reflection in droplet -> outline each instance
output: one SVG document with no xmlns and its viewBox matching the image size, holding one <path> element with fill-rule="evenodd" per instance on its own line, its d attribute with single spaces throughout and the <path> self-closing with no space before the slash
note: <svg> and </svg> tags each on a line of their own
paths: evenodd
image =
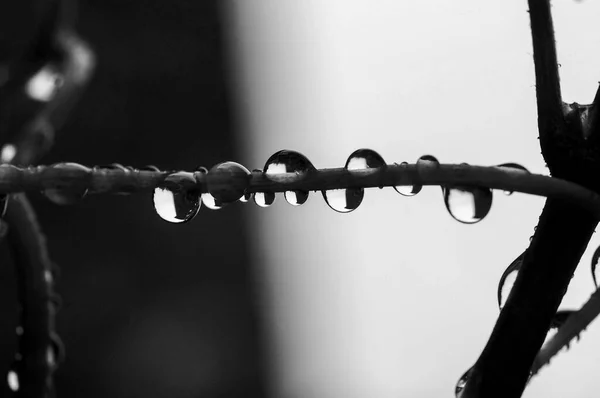
<svg viewBox="0 0 600 398">
<path fill-rule="evenodd" d="M 362 202 L 364 195 L 364 190 L 362 189 L 338 189 L 323 191 L 322 192 L 324 198 L 329 207 L 338 212 L 343 213 L 347 213 L 356 209 Z"/>
<path fill-rule="evenodd" d="M 17 373 L 16 371 L 11 369 L 8 373 L 7 376 L 7 382 L 9 387 L 13 392 L 17 392 L 20 388 L 19 378 Z"/>
<path fill-rule="evenodd" d="M 528 170 L 523 166 L 516 163 L 504 163 L 497 166 L 496 167 L 508 168 L 513 169 L 516 171 L 524 172 L 529 174 L 529 170 Z M 507 195 L 507 196 L 512 195 L 513 191 L 507 191 L 509 190 L 503 192 Z"/>
<path fill-rule="evenodd" d="M 503 273 L 500 279 L 498 286 L 497 294 L 499 309 L 501 310 L 505 304 L 522 264 L 525 252 L 523 252 L 509 265 Z"/>
<path fill-rule="evenodd" d="M 395 186 L 394 189 L 400 194 L 408 197 L 413 196 L 420 192 L 422 188 L 422 185 L 416 185 L 408 186 L 410 185 L 406 185 L 402 186 Z M 401 165 L 408 165 L 408 163 L 406 162 L 402 162 Z"/>
<path fill-rule="evenodd" d="M 460 398 L 469 378 L 473 369 L 472 367 L 466 371 L 459 379 L 455 387 L 455 396 L 456 398 Z"/>
<path fill-rule="evenodd" d="M 493 197 L 492 190 L 488 188 L 478 187 L 461 187 L 457 186 L 451 188 L 442 186 L 442 190 L 446 207 L 451 216 L 458 221 L 467 224 L 472 224 L 481 221 L 488 213 L 491 207 Z"/>
<path fill-rule="evenodd" d="M 190 187 L 194 187 L 196 181 L 192 173 L 184 172 L 177 172 L 166 177 L 161 186 L 156 188 L 153 196 L 154 206 L 157 213 L 163 220 L 173 223 L 182 223 L 192 219 L 196 216 L 201 205 L 200 195 Z"/>
<path fill-rule="evenodd" d="M 52 202 L 59 205 L 69 205 L 76 204 L 84 198 L 87 193 L 87 188 L 72 188 L 68 189 L 47 189 L 42 192 Z M 50 166 L 50 168 L 76 171 L 91 172 L 91 169 L 77 163 L 63 162 L 65 163 L 58 163 Z"/>
<path fill-rule="evenodd" d="M 203 193 L 201 196 L 202 202 L 204 206 L 211 210 L 217 210 L 221 209 L 224 205 L 218 201 L 209 193 Z"/>
<path fill-rule="evenodd" d="M 286 182 L 297 181 L 305 177 L 311 171 L 315 169 L 311 162 L 302 154 L 295 151 L 285 150 L 281 150 L 272 155 L 266 162 L 263 169 L 266 178 L 276 182 Z M 308 198 L 309 192 L 297 190 L 295 191 L 288 191 L 284 193 L 284 197 L 289 204 L 296 206 L 302 205 Z"/>
<path fill-rule="evenodd" d="M 252 199 L 253 194 L 251 193 L 244 193 L 244 195 L 243 196 L 239 198 L 239 202 L 246 203 L 248 203 L 250 199 Z"/>
<path fill-rule="evenodd" d="M 309 192 L 296 190 L 297 191 L 287 191 L 284 193 L 284 197 L 286 201 L 290 204 L 294 206 L 299 206 L 305 203 L 307 200 L 309 196 Z"/>
<path fill-rule="evenodd" d="M 248 187 L 250 183 L 251 174 L 249 170 L 239 163 L 229 161 L 218 164 L 211 168 L 206 175 L 206 182 L 209 193 L 213 198 L 217 206 L 221 207 L 226 204 L 234 202 L 241 198 Z"/>
<path fill-rule="evenodd" d="M 296 181 L 306 176 L 307 173 L 314 169 L 314 167 L 310 161 L 302 154 L 298 152 L 289 150 L 281 150 L 272 155 L 266 162 L 263 169 L 266 178 L 277 182 Z"/>
<path fill-rule="evenodd" d="M 364 188 L 349 188 L 347 189 L 334 189 L 321 192 L 324 198 L 329 207 L 338 212 L 343 213 L 347 213 L 353 211 L 361 204 L 364 197 Z M 376 152 L 370 149 L 363 148 L 355 151 L 348 157 L 344 168 L 349 171 L 375 169 L 387 166 L 382 157 Z"/>
<path fill-rule="evenodd" d="M 48 64 L 39 70 L 34 76 L 30 78 L 25 87 L 25 91 L 28 96 L 33 99 L 39 101 L 47 102 L 52 100 L 64 82 L 64 78 L 56 66 L 52 64 Z"/>
<path fill-rule="evenodd" d="M 254 195 L 254 203 L 260 207 L 267 207 L 271 206 L 274 202 L 276 197 L 274 192 L 256 192 Z"/>
<path fill-rule="evenodd" d="M 593 281 L 596 288 L 598 288 L 598 282 L 600 278 L 600 274 L 599 276 L 597 272 L 598 268 L 597 266 L 600 258 L 600 245 L 595 251 L 593 254 L 591 262 L 591 269 Z"/>
</svg>

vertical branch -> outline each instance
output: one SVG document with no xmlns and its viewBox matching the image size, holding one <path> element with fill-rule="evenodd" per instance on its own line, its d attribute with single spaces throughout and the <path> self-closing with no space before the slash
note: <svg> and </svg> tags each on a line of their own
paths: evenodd
<svg viewBox="0 0 600 398">
<path fill-rule="evenodd" d="M 17 332 L 19 336 L 18 350 L 10 379 L 11 389 L 15 390 L 17 397 L 46 397 L 53 392 L 52 374 L 62 354 L 62 345 L 55 331 L 56 295 L 53 289 L 54 280 L 52 266 L 46 246 L 46 242 L 36 218 L 35 213 L 24 194 L 16 194 L 11 197 L 10 204 L 5 217 L 9 225 L 8 240 L 12 257 L 16 267 L 20 307 L 20 324 Z"/>
</svg>

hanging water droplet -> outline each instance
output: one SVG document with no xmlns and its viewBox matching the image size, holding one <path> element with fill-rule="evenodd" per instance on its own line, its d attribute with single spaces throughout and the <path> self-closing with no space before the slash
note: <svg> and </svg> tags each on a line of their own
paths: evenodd
<svg viewBox="0 0 600 398">
<path fill-rule="evenodd" d="M 597 274 L 597 269 L 598 269 L 597 265 L 600 258 L 600 245 L 595 251 L 593 254 L 591 262 L 591 269 L 593 281 L 596 288 L 598 288 L 598 280 L 600 279 L 600 275 Z"/>
<path fill-rule="evenodd" d="M 153 200 L 155 209 L 158 215 L 166 221 L 173 223 L 182 223 L 193 219 L 199 211 L 201 204 L 200 196 L 195 189 L 195 185 L 196 181 L 192 173 L 184 172 L 178 172 L 167 176 L 161 185 L 154 190 Z"/>
<path fill-rule="evenodd" d="M 226 204 L 234 202 L 243 197 L 244 193 L 249 186 L 250 182 L 251 174 L 248 169 L 236 162 L 228 161 L 215 165 L 206 175 L 206 182 L 209 195 L 215 200 L 209 204 L 221 207 Z M 204 201 L 205 194 L 203 194 L 203 202 L 210 208 L 208 201 Z"/>
<path fill-rule="evenodd" d="M 347 189 L 334 189 L 321 192 L 324 198 L 329 207 L 338 212 L 343 213 L 347 213 L 353 211 L 361 204 L 364 197 L 364 188 L 349 188 Z M 345 164 L 345 169 L 349 171 L 375 169 L 387 166 L 382 157 L 376 152 L 372 150 L 363 148 L 355 151 L 350 155 Z"/>
<path fill-rule="evenodd" d="M 491 207 L 493 197 L 492 190 L 488 188 L 478 187 L 461 187 L 457 186 L 451 188 L 442 186 L 442 190 L 446 207 L 451 216 L 458 221 L 467 224 L 473 224 L 482 220 L 488 213 Z"/>
<path fill-rule="evenodd" d="M 299 206 L 305 203 L 307 200 L 309 196 L 309 192 L 296 190 L 297 191 L 287 191 L 284 193 L 284 197 L 286 201 L 290 204 L 294 206 Z"/>
<path fill-rule="evenodd" d="M 495 167 L 499 167 L 512 169 L 516 171 L 528 173 L 530 172 L 523 166 L 516 163 L 504 163 L 497 166 Z M 507 195 L 507 196 L 512 195 L 513 191 L 509 191 L 507 190 L 503 193 Z"/>
<path fill-rule="evenodd" d="M 298 152 L 287 150 L 281 150 L 272 155 L 266 162 L 263 169 L 266 178 L 276 182 L 288 182 L 297 181 L 303 178 L 315 169 L 311 162 L 302 154 Z M 297 190 L 295 191 L 288 191 L 283 194 L 287 202 L 295 206 L 305 203 L 308 198 L 309 193 L 306 191 Z"/>
<path fill-rule="evenodd" d="M 518 273 L 522 264 L 525 252 L 523 252 L 509 265 L 503 273 L 499 281 L 497 294 L 499 309 L 501 310 L 505 304 L 509 294 L 516 279 Z"/>
<path fill-rule="evenodd" d="M 71 188 L 67 189 L 55 188 L 50 188 L 43 191 L 43 193 L 49 200 L 58 205 L 70 205 L 78 203 L 82 199 L 84 198 L 87 193 L 87 188 Z M 48 167 L 55 169 L 68 170 L 79 173 L 90 173 L 91 169 L 79 164 L 75 163 L 64 162 L 55 164 Z"/>
<path fill-rule="evenodd" d="M 219 201 L 218 201 L 209 193 L 203 193 L 201 196 L 202 202 L 204 206 L 211 210 L 218 210 L 220 209 L 225 205 Z"/>
<path fill-rule="evenodd" d="M 456 398 L 460 398 L 469 378 L 473 369 L 471 366 L 459 379 L 455 387 L 455 396 Z"/>
<path fill-rule="evenodd" d="M 19 391 L 20 387 L 19 378 L 18 373 L 13 369 L 9 370 L 9 371 L 7 375 L 7 379 L 8 387 L 9 387 L 11 391 L 15 392 Z"/>
<path fill-rule="evenodd" d="M 394 186 L 394 189 L 400 194 L 408 197 L 413 196 L 420 192 L 422 188 L 422 185 L 405 185 L 403 186 Z M 401 165 L 408 165 L 408 163 L 406 162 L 402 162 Z"/>
<path fill-rule="evenodd" d="M 253 194 L 251 193 L 246 193 L 241 197 L 239 198 L 239 202 L 246 203 L 248 203 L 251 198 L 252 198 Z"/>
<path fill-rule="evenodd" d="M 271 192 L 256 192 L 254 195 L 254 203 L 260 207 L 268 207 L 272 205 L 274 203 L 275 199 L 275 193 Z"/>
</svg>

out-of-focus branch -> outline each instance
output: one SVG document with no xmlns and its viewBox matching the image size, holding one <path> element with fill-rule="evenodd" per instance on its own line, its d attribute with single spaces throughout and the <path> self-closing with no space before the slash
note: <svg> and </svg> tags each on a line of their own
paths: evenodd
<svg viewBox="0 0 600 398">
<path fill-rule="evenodd" d="M 12 195 L 5 219 L 9 225 L 8 240 L 12 257 L 16 265 L 17 280 L 21 312 L 20 317 L 18 351 L 12 371 L 11 388 L 16 389 L 17 397 L 45 397 L 52 389 L 52 374 L 62 353 L 62 346 L 55 332 L 55 294 L 53 290 L 53 273 L 52 266 L 46 246 L 46 242 L 31 206 L 23 194 Z"/>
</svg>

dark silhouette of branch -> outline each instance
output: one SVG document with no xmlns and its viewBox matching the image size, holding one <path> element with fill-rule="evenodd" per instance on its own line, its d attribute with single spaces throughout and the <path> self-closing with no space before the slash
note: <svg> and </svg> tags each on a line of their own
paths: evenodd
<svg viewBox="0 0 600 398">
<path fill-rule="evenodd" d="M 507 302 L 502 311 L 487 344 L 472 371 L 462 397 L 494 397 L 513 398 L 520 397 L 530 375 L 530 371 L 559 305 L 598 221 L 590 211 L 558 199 L 548 198 L 532 241 L 524 256 L 523 263 Z M 538 126 L 542 153 L 553 176 L 574 182 L 596 192 L 600 192 L 600 165 L 598 148 L 587 142 L 582 121 L 584 114 L 578 105 L 568 106 L 561 101 L 555 45 L 549 0 L 529 0 L 536 78 L 536 90 L 538 113 Z"/>
<path fill-rule="evenodd" d="M 56 295 L 53 289 L 53 271 L 45 240 L 32 207 L 23 194 L 12 195 L 5 219 L 9 225 L 8 240 L 12 257 L 16 266 L 19 300 L 21 306 L 18 351 L 12 370 L 18 383 L 17 397 L 45 397 L 53 389 L 51 376 L 62 354 L 62 345 L 55 332 Z"/>
</svg>

